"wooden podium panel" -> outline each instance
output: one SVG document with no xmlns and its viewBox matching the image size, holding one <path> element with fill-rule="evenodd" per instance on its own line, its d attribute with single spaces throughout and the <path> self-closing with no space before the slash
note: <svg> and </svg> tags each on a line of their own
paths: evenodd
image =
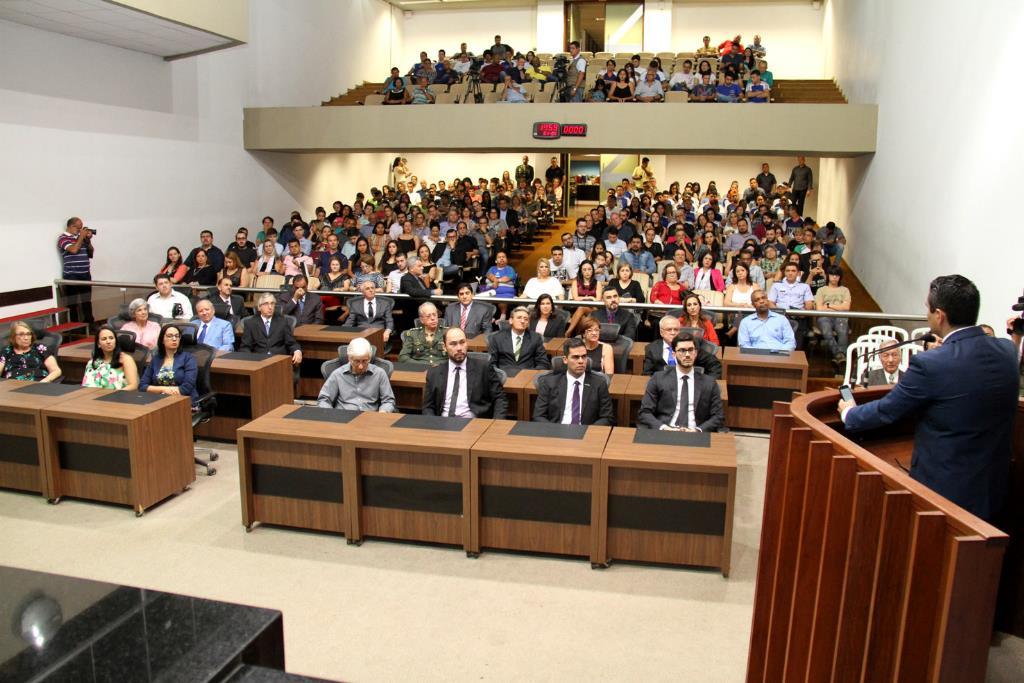
<svg viewBox="0 0 1024 683">
<path fill-rule="evenodd" d="M 719 567 L 724 577 L 729 575 L 731 543 L 735 498 L 736 464 L 735 440 L 733 434 L 711 433 L 709 447 L 635 443 L 636 429 L 617 427 L 612 431 L 601 461 L 601 478 L 600 556 L 608 561 L 617 559 L 659 563 Z"/>
<path fill-rule="evenodd" d="M 51 487 L 46 496 L 55 500 L 65 496 L 130 505 L 138 515 L 156 503 L 183 490 L 195 480 L 191 423 L 191 405 L 188 397 L 102 390 L 94 391 L 42 409 L 42 422 Z"/>
<path fill-rule="evenodd" d="M 787 402 L 791 400 L 794 392 L 806 393 L 808 368 L 806 356 L 803 351 L 793 351 L 786 355 L 771 354 L 756 350 L 728 347 L 724 348 L 723 378 L 728 386 L 730 401 L 726 414 L 726 423 L 730 428 L 769 430 L 772 424 L 774 402 Z"/>
<path fill-rule="evenodd" d="M 79 388 L 68 393 L 53 396 L 17 390 L 38 386 L 49 387 L 36 382 L 15 380 L 1 380 L 0 385 L 0 487 L 47 494 L 50 490 L 49 475 L 45 454 L 45 435 L 42 429 L 41 410 L 70 399 L 94 393 L 99 390 Z M 67 385 L 52 385 L 56 387 L 72 388 Z"/>
<path fill-rule="evenodd" d="M 601 454 L 612 428 L 604 426 L 589 426 L 581 439 L 510 434 L 518 424 L 557 429 L 562 425 L 495 421 L 473 447 L 471 463 L 472 497 L 472 539 L 468 550 L 475 554 L 485 547 L 589 557 L 592 563 L 603 562 L 599 555 L 600 473 Z"/>
<path fill-rule="evenodd" d="M 383 327 L 356 328 L 343 326 L 315 325 L 300 325 L 295 328 L 294 335 L 302 350 L 303 360 L 300 366 L 298 393 L 301 398 L 316 398 L 324 381 L 321 372 L 321 366 L 324 361 L 338 358 L 338 346 L 349 343 L 356 338 L 366 338 L 369 343 L 375 347 L 378 357 L 384 357 Z"/>
<path fill-rule="evenodd" d="M 346 499 L 350 500 L 351 540 L 358 543 L 368 536 L 458 545 L 467 548 L 470 541 L 470 450 L 493 420 L 473 419 L 465 422 L 463 428 L 455 432 L 437 427 L 458 424 L 461 419 L 390 413 L 362 413 L 350 425 L 341 442 L 352 458 L 354 476 L 346 479 Z M 407 423 L 423 422 L 420 427 L 395 426 L 400 421 Z"/>
<path fill-rule="evenodd" d="M 359 417 L 345 411 L 283 404 L 238 430 L 239 468 L 243 526 L 249 531 L 257 522 L 340 533 L 350 537 L 350 514 L 346 486 L 354 475 L 354 465 L 342 446 L 343 437 L 352 431 L 351 423 L 319 420 L 313 417 L 335 416 L 343 419 Z"/>
</svg>

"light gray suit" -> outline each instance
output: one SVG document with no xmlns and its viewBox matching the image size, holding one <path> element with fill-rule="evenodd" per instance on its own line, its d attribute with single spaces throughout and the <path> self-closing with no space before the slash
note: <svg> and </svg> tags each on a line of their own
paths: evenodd
<svg viewBox="0 0 1024 683">
<path fill-rule="evenodd" d="M 880 368 L 876 368 L 869 371 L 863 386 L 884 386 L 889 384 L 886 377 L 884 370 Z M 895 374 L 898 382 L 903 374 L 902 370 L 897 369 Z"/>
<path fill-rule="evenodd" d="M 476 301 L 472 301 L 468 312 L 465 333 L 467 338 L 472 338 L 480 334 L 485 334 L 492 331 L 492 323 L 495 310 L 492 304 Z M 444 315 L 444 326 L 449 327 L 460 327 L 462 304 L 458 302 L 453 302 L 446 307 Z"/>
</svg>

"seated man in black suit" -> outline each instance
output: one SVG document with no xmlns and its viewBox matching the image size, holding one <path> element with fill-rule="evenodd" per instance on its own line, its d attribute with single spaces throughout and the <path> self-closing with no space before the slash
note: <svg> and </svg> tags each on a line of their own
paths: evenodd
<svg viewBox="0 0 1024 683">
<path fill-rule="evenodd" d="M 272 355 L 291 355 L 293 366 L 302 362 L 302 352 L 293 335 L 289 322 L 281 315 L 275 315 L 275 300 L 272 293 L 263 293 L 258 300 L 259 314 L 251 317 L 245 321 L 239 351 Z"/>
<path fill-rule="evenodd" d="M 458 327 L 445 329 L 444 344 L 449 359 L 427 370 L 422 409 L 423 415 L 451 416 L 505 419 L 507 402 L 500 380 L 493 366 L 486 360 L 468 357 L 467 351 L 468 343 L 465 333 Z"/>
<path fill-rule="evenodd" d="M 510 330 L 501 330 L 491 336 L 488 343 L 492 363 L 500 368 L 551 369 L 550 360 L 545 349 L 543 336 L 529 330 L 529 313 L 525 307 L 516 307 L 511 312 L 509 318 Z"/>
<path fill-rule="evenodd" d="M 439 295 L 443 293 L 442 289 L 438 287 L 432 290 L 424 284 L 423 264 L 417 257 L 411 257 L 407 259 L 407 271 L 401 278 L 399 292 L 414 298 L 428 298 L 432 293 Z"/>
<path fill-rule="evenodd" d="M 383 339 L 385 344 L 394 332 L 395 326 L 392 314 L 394 303 L 392 299 L 377 297 L 373 280 L 367 280 L 360 285 L 363 297 L 350 297 L 349 302 L 349 316 L 346 322 L 349 326 L 364 327 L 384 327 Z"/>
<path fill-rule="evenodd" d="M 279 295 L 278 301 L 283 315 L 290 315 L 296 318 L 298 325 L 309 324 L 323 324 L 323 313 L 319 295 L 307 292 L 308 286 L 308 281 L 305 275 L 296 275 L 292 280 L 289 290 L 282 291 Z"/>
<path fill-rule="evenodd" d="M 672 350 L 672 342 L 680 332 L 681 326 L 678 318 L 666 315 L 661 320 L 659 324 L 660 339 L 650 342 L 646 348 L 644 357 L 643 374 L 652 375 L 670 365 L 675 365 L 675 356 Z M 696 367 L 702 368 L 705 375 L 713 379 L 720 379 L 722 374 L 721 361 L 701 344 L 698 349 L 695 363 Z"/>
<path fill-rule="evenodd" d="M 444 323 L 446 327 L 458 327 L 464 331 L 469 338 L 490 332 L 493 324 L 492 316 L 494 309 L 491 304 L 478 303 L 474 304 L 474 292 L 469 283 L 464 283 L 459 286 L 457 291 L 458 303 L 451 303 L 445 308 Z"/>
<path fill-rule="evenodd" d="M 638 324 L 638 317 L 631 311 L 619 307 L 619 295 L 617 291 L 611 288 L 606 288 L 603 293 L 604 309 L 591 314 L 601 323 L 612 323 L 620 325 L 620 335 L 636 340 Z"/>
<path fill-rule="evenodd" d="M 700 372 L 696 372 L 694 363 L 698 350 L 692 333 L 683 332 L 674 339 L 673 348 L 676 363 L 653 375 L 648 382 L 638 415 L 638 424 L 651 429 L 678 431 L 717 431 L 724 422 L 724 411 L 718 386 L 714 379 Z"/>
<path fill-rule="evenodd" d="M 537 398 L 532 421 L 566 424 L 601 425 L 615 426 L 613 406 L 606 381 L 587 369 L 587 350 L 583 341 L 575 337 L 566 340 L 562 348 L 566 371 L 546 374 L 539 378 L 537 384 Z"/>
<path fill-rule="evenodd" d="M 880 386 L 896 384 L 903 373 L 899 367 L 902 361 L 902 348 L 889 348 L 897 345 L 898 341 L 894 340 L 881 345 L 878 357 L 883 367 L 869 370 L 861 382 L 862 386 Z"/>
</svg>

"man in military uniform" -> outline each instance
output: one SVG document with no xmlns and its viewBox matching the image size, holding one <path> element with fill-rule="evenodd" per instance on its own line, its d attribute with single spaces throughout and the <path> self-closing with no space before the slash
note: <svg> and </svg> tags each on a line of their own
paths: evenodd
<svg viewBox="0 0 1024 683">
<path fill-rule="evenodd" d="M 403 345 L 398 360 L 400 362 L 417 362 L 435 365 L 447 358 L 444 342 L 445 327 L 439 324 L 438 310 L 432 302 L 425 302 L 419 306 L 418 313 L 420 326 L 409 329 L 403 334 Z"/>
</svg>

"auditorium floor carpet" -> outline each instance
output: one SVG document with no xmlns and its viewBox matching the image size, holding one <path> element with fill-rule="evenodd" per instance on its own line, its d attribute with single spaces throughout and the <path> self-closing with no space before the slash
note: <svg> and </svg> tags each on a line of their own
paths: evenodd
<svg viewBox="0 0 1024 683">
<path fill-rule="evenodd" d="M 351 681 L 436 680 L 619 680 L 742 681 L 745 672 L 768 441 L 763 436 L 737 438 L 739 465 L 731 578 L 709 571 L 617 564 L 606 570 L 593 571 L 587 561 L 489 552 L 472 561 L 457 549 L 369 540 L 360 547 L 348 546 L 343 537 L 266 527 L 245 534 L 241 524 L 235 447 L 216 445 L 221 455 L 216 477 L 200 476 L 189 492 L 160 504 L 138 520 L 129 509 L 67 499 L 55 508 L 36 496 L 0 491 L 0 534 L 3 564 L 277 609 L 284 613 L 287 670 L 294 673 Z M 989 681 L 1016 681 L 1024 667 L 1022 640 L 1006 639 L 991 655 Z"/>
</svg>

